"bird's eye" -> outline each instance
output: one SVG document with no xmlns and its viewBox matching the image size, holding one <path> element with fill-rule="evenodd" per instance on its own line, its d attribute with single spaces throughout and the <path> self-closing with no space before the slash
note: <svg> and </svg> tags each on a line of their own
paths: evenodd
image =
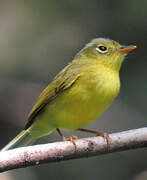
<svg viewBox="0 0 147 180">
<path fill-rule="evenodd" d="M 101 53 L 106 53 L 107 51 L 107 47 L 105 46 L 101 45 L 97 47 L 96 50 Z"/>
</svg>

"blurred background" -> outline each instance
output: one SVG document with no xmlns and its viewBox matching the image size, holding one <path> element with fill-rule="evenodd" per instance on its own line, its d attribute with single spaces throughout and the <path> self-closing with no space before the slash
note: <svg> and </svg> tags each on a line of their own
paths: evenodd
<svg viewBox="0 0 147 180">
<path fill-rule="evenodd" d="M 60 1 L 54 0 L 45 0 L 41 1 L 37 0 L 0 0 L 0 98 L 1 102 L 0 107 L 0 146 L 1 148 L 11 140 L 24 126 L 27 116 L 39 94 L 52 79 L 74 56 L 84 45 L 92 39 L 98 37 L 109 37 L 125 45 L 134 44 L 139 48 L 129 54 L 124 63 L 120 73 L 121 79 L 121 90 L 119 95 L 108 110 L 96 121 L 89 126 L 90 128 L 109 133 L 147 126 L 146 125 L 147 109 L 146 111 L 147 94 L 147 56 L 146 52 L 147 42 L 147 0 L 112 0 L 114 1 L 104 0 L 83 1 L 79 0 L 64 0 Z M 64 162 L 49 164 L 6 172 L 0 175 L 0 178 L 4 180 L 35 180 L 46 179 L 59 180 L 57 179 L 84 180 L 96 179 L 105 180 L 147 180 L 147 149 L 139 149 L 130 151 L 111 154 L 86 159 L 72 160 Z M 43 138 L 37 143 L 42 143 L 60 141 L 59 137 L 55 131 L 48 137 Z M 89 134 L 74 132 L 65 132 L 66 136 L 74 134 L 80 137 L 87 137 Z"/>
</svg>

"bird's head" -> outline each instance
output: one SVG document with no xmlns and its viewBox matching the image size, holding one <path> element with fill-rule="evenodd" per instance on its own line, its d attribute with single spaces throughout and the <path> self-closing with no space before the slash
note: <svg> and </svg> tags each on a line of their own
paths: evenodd
<svg viewBox="0 0 147 180">
<path fill-rule="evenodd" d="M 114 69 L 115 70 L 119 71 L 119 70 L 124 58 L 127 54 L 129 52 L 135 49 L 137 47 L 133 45 L 125 46 L 121 45 L 117 42 L 109 39 L 103 38 L 97 38 L 95 39 L 94 39 L 85 46 L 78 54 L 79 57 L 81 57 L 80 59 L 86 60 L 87 58 L 87 61 L 94 61 L 98 63 L 100 63 Z"/>
</svg>

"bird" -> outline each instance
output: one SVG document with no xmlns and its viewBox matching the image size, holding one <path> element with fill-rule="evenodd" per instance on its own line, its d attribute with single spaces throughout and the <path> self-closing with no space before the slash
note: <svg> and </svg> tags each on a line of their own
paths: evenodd
<svg viewBox="0 0 147 180">
<path fill-rule="evenodd" d="M 84 127 L 91 123 L 103 114 L 106 109 L 107 109 L 118 94 L 120 89 L 120 81 L 119 72 L 126 55 L 137 47 L 135 45 L 131 45 L 127 46 L 121 45 L 117 42 L 108 38 L 95 38 L 87 44 L 77 53 L 73 59 L 64 69 L 59 72 L 48 86 L 41 93 L 32 109 L 28 115 L 26 124 L 23 130 L 11 141 L 0 151 L 5 151 L 11 149 L 31 144 L 39 138 L 47 135 L 51 133 L 56 130 L 64 141 L 70 141 L 76 146 L 75 140 L 77 136 L 66 137 L 62 134 L 61 130 L 76 130 L 83 131 L 94 134 L 98 136 L 102 136 L 109 144 L 109 136 L 105 133 L 88 129 L 84 129 Z"/>
</svg>

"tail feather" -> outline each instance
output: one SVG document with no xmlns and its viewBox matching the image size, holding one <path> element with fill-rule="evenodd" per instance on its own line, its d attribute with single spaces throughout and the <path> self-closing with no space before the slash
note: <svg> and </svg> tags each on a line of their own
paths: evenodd
<svg viewBox="0 0 147 180">
<path fill-rule="evenodd" d="M 33 138 L 29 133 L 27 130 L 24 130 L 22 131 L 11 141 L 0 151 L 5 151 L 11 149 L 24 146 L 29 145 L 35 142 L 36 140 L 36 138 Z"/>
</svg>

